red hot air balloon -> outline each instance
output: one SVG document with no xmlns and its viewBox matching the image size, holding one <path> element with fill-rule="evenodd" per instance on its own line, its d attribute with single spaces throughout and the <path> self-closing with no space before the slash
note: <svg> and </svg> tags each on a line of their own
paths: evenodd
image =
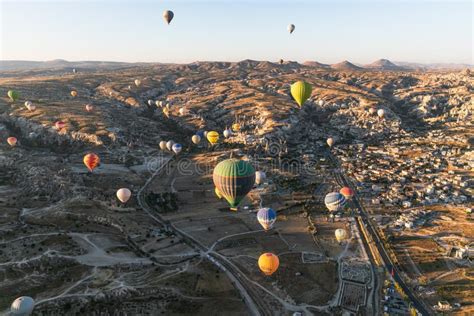
<svg viewBox="0 0 474 316">
<path fill-rule="evenodd" d="M 90 153 L 86 155 L 85 155 L 83 159 L 83 161 L 86 166 L 89 170 L 91 172 L 99 165 L 100 161 L 100 160 L 99 156 L 94 153 Z"/>
</svg>

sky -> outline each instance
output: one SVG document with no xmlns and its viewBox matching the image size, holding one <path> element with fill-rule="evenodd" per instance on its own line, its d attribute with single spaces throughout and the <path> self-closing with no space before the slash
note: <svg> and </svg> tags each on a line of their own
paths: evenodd
<svg viewBox="0 0 474 316">
<path fill-rule="evenodd" d="M 0 0 L 0 60 L 44 60 L 63 59 L 72 61 L 91 60 L 137 62 L 153 62 L 236 61 L 247 59 L 276 61 L 281 58 L 301 62 L 311 60 L 327 63 L 334 63 L 347 60 L 357 63 L 369 63 L 381 58 L 397 61 L 432 63 L 473 63 L 473 0 L 428 1 L 424 0 L 222 0 L 184 0 L 162 1 L 124 0 L 120 1 L 104 0 L 66 0 L 46 1 Z M 167 9 L 172 10 L 176 14 L 170 25 L 166 25 L 161 14 Z M 287 27 L 291 22 L 297 27 L 292 35 L 288 34 Z"/>
</svg>

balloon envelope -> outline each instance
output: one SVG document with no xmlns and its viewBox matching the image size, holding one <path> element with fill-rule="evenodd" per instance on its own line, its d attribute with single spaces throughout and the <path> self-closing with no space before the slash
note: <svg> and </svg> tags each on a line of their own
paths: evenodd
<svg viewBox="0 0 474 316">
<path fill-rule="evenodd" d="M 174 13 L 173 12 L 169 10 L 165 10 L 163 13 L 163 17 L 166 23 L 169 25 L 172 20 L 174 16 Z"/>
<path fill-rule="evenodd" d="M 291 32 L 292 34 L 295 29 L 295 25 L 293 24 L 289 24 L 287 28 L 287 29 L 291 35 Z"/>
<path fill-rule="evenodd" d="M 206 137 L 210 144 L 211 143 L 213 145 L 217 143 L 219 138 L 219 133 L 215 131 L 210 131 L 212 132 L 208 132 Z"/>
<path fill-rule="evenodd" d="M 99 165 L 100 161 L 99 156 L 94 153 L 89 153 L 84 156 L 83 161 L 86 166 L 89 170 L 91 172 Z"/>
<path fill-rule="evenodd" d="M 73 90 L 70 92 L 70 93 L 72 97 L 76 97 L 77 95 L 77 91 Z"/>
<path fill-rule="evenodd" d="M 32 298 L 28 296 L 21 296 L 13 301 L 10 311 L 11 311 L 11 315 L 20 316 L 26 316 L 31 314 L 35 306 L 35 302 L 34 302 L 33 298 Z"/>
<path fill-rule="evenodd" d="M 369 109 L 369 113 L 372 115 L 376 113 L 377 111 L 377 109 L 372 107 L 370 108 Z"/>
<path fill-rule="evenodd" d="M 182 150 L 182 145 L 177 143 L 175 144 L 173 144 L 172 149 L 172 150 L 175 154 L 179 154 Z"/>
<path fill-rule="evenodd" d="M 232 130 L 235 132 L 239 132 L 241 129 L 241 125 L 238 123 L 234 123 L 232 126 Z"/>
<path fill-rule="evenodd" d="M 276 213 L 273 209 L 269 208 L 262 208 L 258 211 L 257 215 L 257 219 L 261 225 L 265 230 L 271 229 L 273 225 L 277 218 Z"/>
<path fill-rule="evenodd" d="M 172 140 L 168 141 L 166 144 L 166 148 L 170 151 L 172 150 L 172 146 L 176 143 Z"/>
<path fill-rule="evenodd" d="M 166 150 L 167 148 L 167 142 L 165 141 L 160 141 L 159 146 L 161 150 Z"/>
<path fill-rule="evenodd" d="M 297 81 L 291 85 L 291 94 L 292 96 L 300 107 L 304 104 L 304 103 L 311 95 L 312 91 L 312 87 L 309 83 L 302 81 Z"/>
<path fill-rule="evenodd" d="M 344 229 L 336 229 L 335 231 L 335 235 L 336 239 L 338 242 L 342 242 L 344 240 L 348 239 L 349 236 L 347 231 Z"/>
<path fill-rule="evenodd" d="M 63 129 L 65 127 L 65 123 L 62 121 L 59 121 L 55 122 L 55 125 L 56 129 L 61 130 L 59 129 Z"/>
<path fill-rule="evenodd" d="M 260 269 L 265 275 L 269 276 L 276 272 L 279 266 L 279 257 L 272 253 L 264 253 L 259 257 L 258 264 Z"/>
<path fill-rule="evenodd" d="M 93 106 L 91 104 L 87 104 L 85 107 L 85 108 L 87 112 L 91 112 L 93 110 Z"/>
<path fill-rule="evenodd" d="M 337 192 L 330 192 L 332 193 L 328 193 L 325 197 L 324 202 L 329 211 L 337 211 L 341 209 L 344 205 L 346 201 L 344 197 L 341 193 Z"/>
<path fill-rule="evenodd" d="M 15 101 L 19 98 L 19 94 L 18 92 L 13 90 L 9 90 L 7 93 L 8 97 L 12 100 L 10 101 Z"/>
<path fill-rule="evenodd" d="M 123 203 L 125 203 L 130 199 L 131 195 L 131 191 L 127 188 L 120 188 L 116 193 L 117 198 Z"/>
<path fill-rule="evenodd" d="M 194 144 L 198 144 L 201 140 L 201 137 L 200 136 L 196 134 L 197 135 L 193 135 L 192 137 L 192 141 Z"/>
<path fill-rule="evenodd" d="M 205 137 L 206 137 L 205 132 L 206 131 L 200 130 L 196 132 L 196 136 L 197 134 L 201 139 Z"/>
<path fill-rule="evenodd" d="M 347 187 L 343 187 L 342 189 L 341 187 L 340 193 L 344 196 L 346 200 L 351 200 L 354 195 L 354 191 L 351 188 Z"/>
<path fill-rule="evenodd" d="M 385 116 L 385 111 L 384 109 L 380 109 L 377 111 L 377 115 L 382 118 Z"/>
<path fill-rule="evenodd" d="M 232 134 L 231 130 L 227 129 L 226 128 L 223 132 L 224 137 L 227 138 L 231 136 Z"/>
<path fill-rule="evenodd" d="M 9 137 L 7 138 L 7 142 L 10 146 L 14 147 L 17 143 L 17 138 L 13 137 Z"/>
<path fill-rule="evenodd" d="M 137 87 L 139 87 L 141 83 L 141 80 L 137 79 L 134 81 L 134 82 Z"/>
<path fill-rule="evenodd" d="M 225 198 L 232 208 L 236 208 L 241 201 L 251 190 L 255 182 L 255 171 L 252 165 L 245 161 L 237 159 L 228 159 L 217 164 L 213 171 L 213 181 L 215 186 L 221 193 L 224 198 Z"/>
<path fill-rule="evenodd" d="M 266 174 L 262 171 L 256 171 L 255 176 L 255 182 L 258 186 L 259 185 L 265 180 L 266 176 Z"/>
<path fill-rule="evenodd" d="M 333 138 L 329 137 L 327 140 L 327 143 L 329 147 L 332 147 L 333 146 L 335 142 Z"/>
<path fill-rule="evenodd" d="M 217 187 L 215 187 L 214 191 L 216 195 L 219 199 L 222 199 L 223 196 L 222 195 Z"/>
</svg>

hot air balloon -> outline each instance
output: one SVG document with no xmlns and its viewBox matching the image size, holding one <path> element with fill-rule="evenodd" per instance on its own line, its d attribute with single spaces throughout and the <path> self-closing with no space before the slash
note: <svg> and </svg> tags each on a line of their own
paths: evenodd
<svg viewBox="0 0 474 316">
<path fill-rule="evenodd" d="M 349 236 L 347 231 L 344 229 L 336 229 L 335 232 L 335 236 L 337 241 L 340 243 L 345 240 L 348 239 Z"/>
<path fill-rule="evenodd" d="M 14 300 L 11 306 L 10 313 L 13 316 L 26 316 L 31 315 L 35 306 L 35 301 L 30 297 L 26 296 L 22 296 Z"/>
<path fill-rule="evenodd" d="M 345 198 L 344 197 L 341 193 L 337 192 L 332 192 L 327 194 L 324 200 L 324 202 L 329 211 L 337 211 L 341 209 L 343 209 L 342 208 L 346 202 Z"/>
<path fill-rule="evenodd" d="M 255 176 L 255 183 L 258 185 L 262 184 L 266 177 L 266 174 L 262 171 L 256 171 Z"/>
<path fill-rule="evenodd" d="M 201 137 L 200 136 L 196 134 L 197 135 L 193 135 L 192 137 L 192 141 L 194 144 L 198 144 L 201 140 Z"/>
<path fill-rule="evenodd" d="M 215 187 L 214 191 L 216 195 L 219 199 L 222 199 L 223 196 L 222 195 L 218 189 L 219 188 Z"/>
<path fill-rule="evenodd" d="M 295 25 L 293 24 L 289 24 L 287 28 L 287 29 L 291 35 L 291 32 L 292 34 L 295 29 Z"/>
<path fill-rule="evenodd" d="M 330 136 L 327 140 L 327 143 L 329 147 L 332 147 L 333 146 L 335 142 L 333 138 L 331 137 Z"/>
<path fill-rule="evenodd" d="M 91 112 L 93 110 L 93 106 L 91 104 L 87 104 L 85 107 L 85 108 L 87 112 Z"/>
<path fill-rule="evenodd" d="M 172 150 L 177 156 L 182 150 L 182 145 L 177 143 L 175 144 L 174 145 L 173 143 Z"/>
<path fill-rule="evenodd" d="M 219 133 L 215 131 L 210 131 L 212 132 L 208 132 L 206 137 L 209 142 L 212 145 L 216 144 L 218 141 L 219 137 Z"/>
<path fill-rule="evenodd" d="M 265 275 L 269 276 L 276 272 L 279 266 L 279 257 L 272 253 L 264 253 L 259 257 L 258 264 L 260 269 Z"/>
<path fill-rule="evenodd" d="M 153 106 L 154 103 L 153 100 L 148 100 L 148 104 L 149 106 Z"/>
<path fill-rule="evenodd" d="M 166 106 L 167 109 L 170 110 L 172 106 L 172 104 L 171 103 L 167 103 Z"/>
<path fill-rule="evenodd" d="M 343 187 L 342 189 L 341 187 L 340 193 L 344 196 L 346 200 L 351 200 L 354 195 L 354 191 L 351 188 L 347 187 Z"/>
<path fill-rule="evenodd" d="M 138 87 L 141 85 L 141 80 L 137 79 L 134 81 L 134 82 L 137 88 Z"/>
<path fill-rule="evenodd" d="M 166 23 L 169 25 L 172 20 L 174 16 L 174 13 L 173 12 L 169 10 L 165 10 L 163 13 L 163 17 Z"/>
<path fill-rule="evenodd" d="M 169 118 L 169 109 L 165 107 L 162 111 L 164 115 L 168 118 Z"/>
<path fill-rule="evenodd" d="M 7 139 L 7 143 L 12 147 L 16 146 L 17 142 L 17 138 L 13 137 L 8 137 Z"/>
<path fill-rule="evenodd" d="M 379 109 L 377 112 L 378 117 L 383 118 L 385 115 L 385 110 L 383 109 Z"/>
<path fill-rule="evenodd" d="M 236 209 L 241 200 L 250 192 L 255 182 L 255 171 L 252 165 L 245 161 L 231 158 L 221 162 L 214 168 L 213 175 L 213 181 L 215 186 L 230 205 L 232 209 Z"/>
<path fill-rule="evenodd" d="M 198 130 L 196 133 L 196 135 L 198 135 L 201 139 L 206 137 L 207 134 L 204 133 L 206 132 L 202 130 Z"/>
<path fill-rule="evenodd" d="M 60 130 L 64 128 L 65 127 L 65 123 L 62 121 L 58 121 L 56 122 L 55 123 L 55 128 L 58 130 Z"/>
<path fill-rule="evenodd" d="M 15 102 L 15 101 L 20 98 L 18 97 L 20 96 L 18 92 L 13 90 L 9 90 L 7 93 L 7 94 L 11 101 Z"/>
<path fill-rule="evenodd" d="M 25 103 L 25 107 L 30 111 L 34 111 L 36 108 L 35 104 L 34 106 L 33 103 L 30 101 L 26 101 Z"/>
<path fill-rule="evenodd" d="M 319 100 L 318 103 L 319 106 L 324 106 L 324 100 Z"/>
<path fill-rule="evenodd" d="M 223 134 L 225 138 L 229 138 L 232 134 L 232 133 L 230 129 L 225 129 L 223 132 Z"/>
<path fill-rule="evenodd" d="M 268 230 L 272 228 L 273 225 L 276 220 L 276 213 L 273 209 L 269 208 L 262 208 L 258 211 L 257 215 L 257 219 L 258 221 L 264 229 L 264 230 Z"/>
<path fill-rule="evenodd" d="M 188 111 L 187 110 L 185 107 L 181 107 L 179 110 L 179 114 L 182 116 L 186 115 Z"/>
<path fill-rule="evenodd" d="M 73 90 L 70 92 L 70 93 L 72 97 L 76 97 L 77 95 L 77 91 Z"/>
<path fill-rule="evenodd" d="M 100 160 L 99 156 L 94 153 L 89 153 L 84 156 L 83 161 L 86 166 L 89 170 L 91 172 L 99 165 L 100 161 Z"/>
<path fill-rule="evenodd" d="M 233 133 L 234 132 L 239 132 L 241 129 L 241 125 L 238 123 L 234 123 L 232 126 Z"/>
<path fill-rule="evenodd" d="M 172 151 L 172 146 L 176 143 L 172 140 L 168 141 L 166 144 L 166 148 L 170 151 Z"/>
<path fill-rule="evenodd" d="M 160 106 L 161 101 L 155 101 L 155 103 L 156 107 L 160 107 L 161 105 Z"/>
<path fill-rule="evenodd" d="M 203 133 L 204 137 L 206 137 L 207 139 L 208 131 L 204 131 Z"/>
<path fill-rule="evenodd" d="M 281 58 L 279 62 L 280 64 L 281 66 L 284 62 L 283 58 L 282 60 Z"/>
<path fill-rule="evenodd" d="M 74 74 L 77 72 L 75 68 L 72 69 L 72 70 Z"/>
<path fill-rule="evenodd" d="M 117 198 L 123 203 L 125 203 L 130 199 L 131 195 L 131 191 L 127 188 L 120 188 L 116 193 Z"/>
<path fill-rule="evenodd" d="M 373 107 L 370 107 L 369 110 L 369 114 L 374 115 L 377 111 L 377 109 Z"/>
<path fill-rule="evenodd" d="M 165 141 L 160 141 L 159 145 L 160 149 L 164 151 L 165 150 L 167 149 L 167 142 Z"/>
<path fill-rule="evenodd" d="M 298 81 L 291 85 L 291 94 L 300 107 L 304 104 L 304 103 L 311 95 L 312 91 L 312 87 L 309 83 L 302 81 Z"/>
</svg>

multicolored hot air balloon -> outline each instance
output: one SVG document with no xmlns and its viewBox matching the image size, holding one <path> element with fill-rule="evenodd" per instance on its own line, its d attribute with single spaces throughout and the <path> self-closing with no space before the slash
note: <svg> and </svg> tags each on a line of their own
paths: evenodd
<svg viewBox="0 0 474 316">
<path fill-rule="evenodd" d="M 72 90 L 70 93 L 72 97 L 76 97 L 78 93 L 76 92 L 78 91 Z"/>
<path fill-rule="evenodd" d="M 195 144 L 199 144 L 200 140 L 201 142 L 201 138 L 200 136 L 196 134 L 197 135 L 193 135 L 192 138 L 192 142 Z"/>
<path fill-rule="evenodd" d="M 235 132 L 239 132 L 241 129 L 241 125 L 238 123 L 234 123 L 232 126 L 232 131 Z"/>
<path fill-rule="evenodd" d="M 289 24 L 287 27 L 288 32 L 291 34 L 292 34 L 295 29 L 295 25 L 293 24 Z"/>
<path fill-rule="evenodd" d="M 264 229 L 264 230 L 268 230 L 271 229 L 277 218 L 276 213 L 273 209 L 269 208 L 261 208 L 257 213 L 257 219 L 258 221 Z"/>
<path fill-rule="evenodd" d="M 213 145 L 217 143 L 219 139 L 219 133 L 215 131 L 211 131 L 207 133 L 207 140 Z"/>
<path fill-rule="evenodd" d="M 172 150 L 177 156 L 182 150 L 182 145 L 177 143 L 175 143 L 174 145 L 173 143 Z"/>
<path fill-rule="evenodd" d="M 100 160 L 99 156 L 94 153 L 89 153 L 84 156 L 83 161 L 86 166 L 89 170 L 91 172 L 99 165 L 100 161 Z"/>
<path fill-rule="evenodd" d="M 311 95 L 312 91 L 312 87 L 309 83 L 302 81 L 297 81 L 291 85 L 291 94 L 292 96 L 300 107 L 304 104 L 304 103 Z"/>
<path fill-rule="evenodd" d="M 332 137 L 330 137 L 327 139 L 327 143 L 329 147 L 332 147 L 334 145 L 335 141 Z"/>
<path fill-rule="evenodd" d="M 325 197 L 324 202 L 329 211 L 337 211 L 341 209 L 342 209 L 346 202 L 346 200 L 342 194 L 338 192 L 330 192 L 332 193 L 328 193 Z"/>
<path fill-rule="evenodd" d="M 255 183 L 258 185 L 262 184 L 263 182 L 266 178 L 266 174 L 262 171 L 256 171 L 255 176 Z"/>
<path fill-rule="evenodd" d="M 351 200 L 354 195 L 354 191 L 351 188 L 347 187 L 343 187 L 342 189 L 341 187 L 340 193 L 344 196 L 346 200 Z"/>
<path fill-rule="evenodd" d="M 223 136 L 226 138 L 228 138 L 232 135 L 232 131 L 229 129 L 225 129 L 223 132 Z"/>
<path fill-rule="evenodd" d="M 7 139 L 7 143 L 12 147 L 16 146 L 17 142 L 17 138 L 15 137 L 8 137 Z"/>
<path fill-rule="evenodd" d="M 160 149 L 164 151 L 165 150 L 167 149 L 167 142 L 165 141 L 160 141 L 159 145 Z"/>
<path fill-rule="evenodd" d="M 163 13 L 163 18 L 168 25 L 169 25 L 172 20 L 174 16 L 174 13 L 173 12 L 169 10 L 165 10 Z"/>
<path fill-rule="evenodd" d="M 28 296 L 21 296 L 14 300 L 11 306 L 10 310 L 10 314 L 13 316 L 26 316 L 31 315 L 33 311 L 35 306 L 35 303 L 34 299 Z"/>
<path fill-rule="evenodd" d="M 347 231 L 344 229 L 336 229 L 335 232 L 335 236 L 337 241 L 340 243 L 345 240 L 348 239 L 349 235 Z"/>
<path fill-rule="evenodd" d="M 19 99 L 20 96 L 18 92 L 14 90 L 9 90 L 7 93 L 7 94 L 11 101 L 15 102 L 15 101 Z"/>
<path fill-rule="evenodd" d="M 269 276 L 271 275 L 278 270 L 279 264 L 279 257 L 272 253 L 264 253 L 259 257 L 258 261 L 258 265 L 260 269 L 265 275 Z"/>
<path fill-rule="evenodd" d="M 85 108 L 87 112 L 91 112 L 93 110 L 93 106 L 91 104 L 87 104 L 85 107 Z"/>
<path fill-rule="evenodd" d="M 219 199 L 222 199 L 223 197 L 221 193 L 220 192 L 216 186 L 214 190 L 214 191 L 216 195 Z"/>
<path fill-rule="evenodd" d="M 172 146 L 176 143 L 172 140 L 169 140 L 166 144 L 166 148 L 170 151 L 172 151 Z"/>
<path fill-rule="evenodd" d="M 251 190 L 255 182 L 255 170 L 251 164 L 242 160 L 231 158 L 221 162 L 214 168 L 213 175 L 213 181 L 215 186 L 230 205 L 232 209 L 236 209 L 238 205 L 242 200 Z"/>
<path fill-rule="evenodd" d="M 117 198 L 123 203 L 125 203 L 130 199 L 131 195 L 131 191 L 127 188 L 120 188 L 116 193 Z"/>
</svg>

